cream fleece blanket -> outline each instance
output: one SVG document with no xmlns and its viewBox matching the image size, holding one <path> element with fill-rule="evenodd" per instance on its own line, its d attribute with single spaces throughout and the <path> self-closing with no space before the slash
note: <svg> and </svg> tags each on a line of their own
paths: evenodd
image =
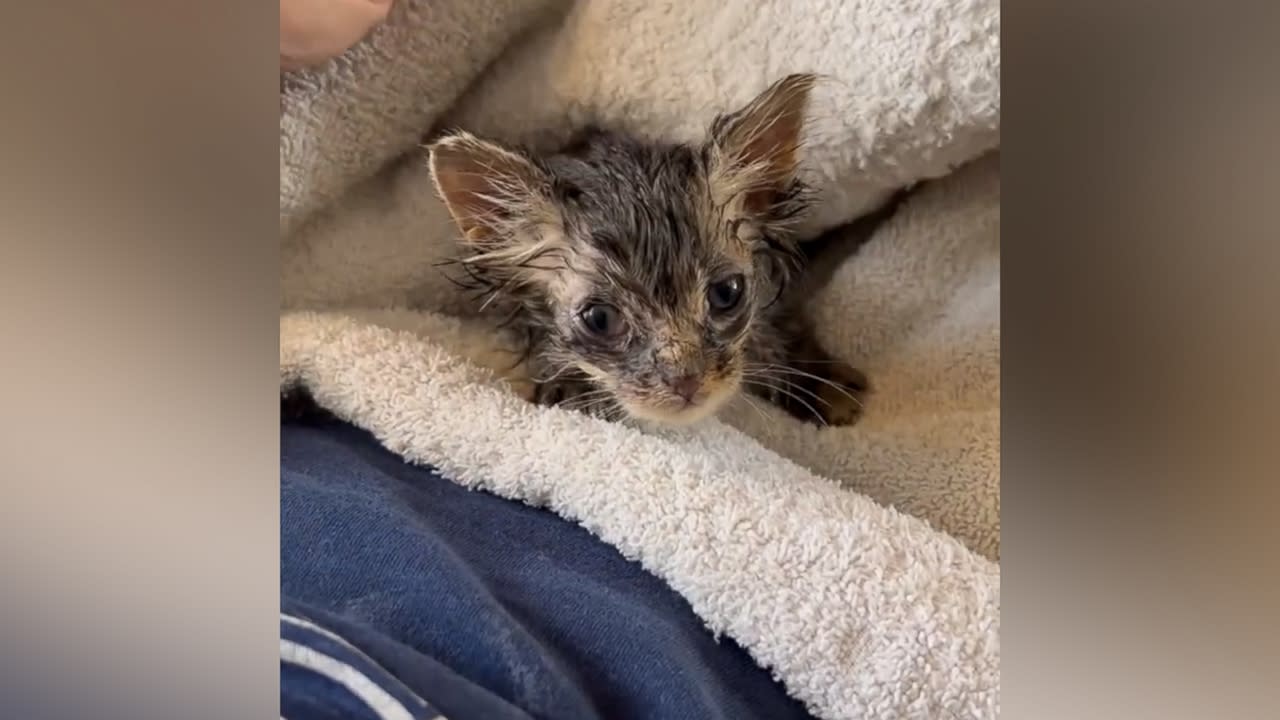
<svg viewBox="0 0 1280 720">
<path fill-rule="evenodd" d="M 499 0 L 400 0 L 388 25 L 333 65 L 283 83 L 281 124 L 282 384 L 305 383 L 324 407 L 364 428 L 411 461 L 434 464 L 461 483 L 548 508 L 580 523 L 672 585 L 715 632 L 731 635 L 822 718 L 989 718 L 999 707 L 999 160 L 999 9 L 995 0 L 691 2 Z M 815 233 L 856 217 L 905 182 L 934 178 L 854 256 L 844 260 L 811 305 L 827 348 L 865 370 L 876 388 L 861 422 L 850 428 L 818 429 L 760 403 L 733 402 L 718 418 L 684 430 L 643 430 L 525 403 L 490 369 L 507 361 L 485 319 L 471 317 L 434 265 L 451 254 L 455 231 L 433 190 L 418 144 L 432 128 L 460 127 L 501 140 L 550 149 L 586 120 L 679 139 L 695 137 L 717 112 L 738 107 L 783 74 L 802 71 L 826 74 L 816 93 L 803 167 L 823 199 L 809 229 Z"/>
</svg>

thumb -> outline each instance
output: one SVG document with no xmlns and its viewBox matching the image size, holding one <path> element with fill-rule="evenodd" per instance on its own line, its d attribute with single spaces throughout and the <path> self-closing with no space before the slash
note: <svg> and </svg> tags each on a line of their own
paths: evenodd
<svg viewBox="0 0 1280 720">
<path fill-rule="evenodd" d="M 375 26 L 386 19 L 394 0 L 281 0 L 280 7 L 281 65 L 287 71 L 321 63 L 340 54 L 359 41 Z"/>
</svg>

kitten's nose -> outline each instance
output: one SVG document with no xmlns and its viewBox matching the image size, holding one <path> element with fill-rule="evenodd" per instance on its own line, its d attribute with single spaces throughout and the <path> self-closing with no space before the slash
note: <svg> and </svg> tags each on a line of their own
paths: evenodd
<svg viewBox="0 0 1280 720">
<path fill-rule="evenodd" d="M 692 401 L 692 400 L 700 388 L 701 382 L 698 376 L 691 374 L 671 379 L 667 382 L 674 392 L 687 401 Z"/>
</svg>

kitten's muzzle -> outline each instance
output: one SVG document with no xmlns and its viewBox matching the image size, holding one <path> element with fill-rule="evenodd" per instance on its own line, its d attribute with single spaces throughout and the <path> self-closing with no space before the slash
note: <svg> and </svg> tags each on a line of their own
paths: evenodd
<svg viewBox="0 0 1280 720">
<path fill-rule="evenodd" d="M 667 385 L 674 393 L 686 401 L 692 403 L 702 385 L 702 380 L 698 375 L 690 374 L 683 375 L 671 378 L 663 378 Z"/>
</svg>

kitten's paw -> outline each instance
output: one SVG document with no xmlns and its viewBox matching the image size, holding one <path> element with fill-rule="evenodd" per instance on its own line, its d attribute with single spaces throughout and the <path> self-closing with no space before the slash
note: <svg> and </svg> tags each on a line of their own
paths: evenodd
<svg viewBox="0 0 1280 720">
<path fill-rule="evenodd" d="M 533 402 L 540 405 L 549 406 L 559 405 L 570 397 L 570 388 L 564 383 L 554 381 L 550 382 L 537 383 L 534 389 Z"/>
<path fill-rule="evenodd" d="M 280 403 L 280 414 L 282 423 L 309 423 L 320 422 L 333 418 L 332 414 L 318 404 L 308 390 L 302 386 L 295 387 L 281 390 Z"/>
<path fill-rule="evenodd" d="M 825 365 L 811 362 L 796 365 L 771 381 L 778 387 L 767 396 L 797 419 L 822 426 L 846 426 L 855 423 L 861 416 L 865 397 L 869 392 L 869 385 L 863 373 L 841 362 L 831 361 Z"/>
<path fill-rule="evenodd" d="M 537 402 L 537 397 L 539 389 L 539 385 L 529 378 L 523 377 L 510 376 L 503 379 L 510 389 L 519 397 L 527 402 Z"/>
<path fill-rule="evenodd" d="M 533 401 L 538 404 L 548 406 L 564 406 L 569 409 L 587 409 L 581 406 L 581 402 L 592 389 L 587 383 L 575 380 L 553 380 L 553 381 L 537 384 L 534 391 Z"/>
<path fill-rule="evenodd" d="M 819 409 L 824 421 L 831 426 L 845 426 L 854 424 L 861 417 L 865 399 L 869 391 L 869 385 L 864 374 L 856 369 L 842 363 L 830 365 L 825 374 L 825 382 L 818 383 L 815 391 L 822 402 Z"/>
</svg>

